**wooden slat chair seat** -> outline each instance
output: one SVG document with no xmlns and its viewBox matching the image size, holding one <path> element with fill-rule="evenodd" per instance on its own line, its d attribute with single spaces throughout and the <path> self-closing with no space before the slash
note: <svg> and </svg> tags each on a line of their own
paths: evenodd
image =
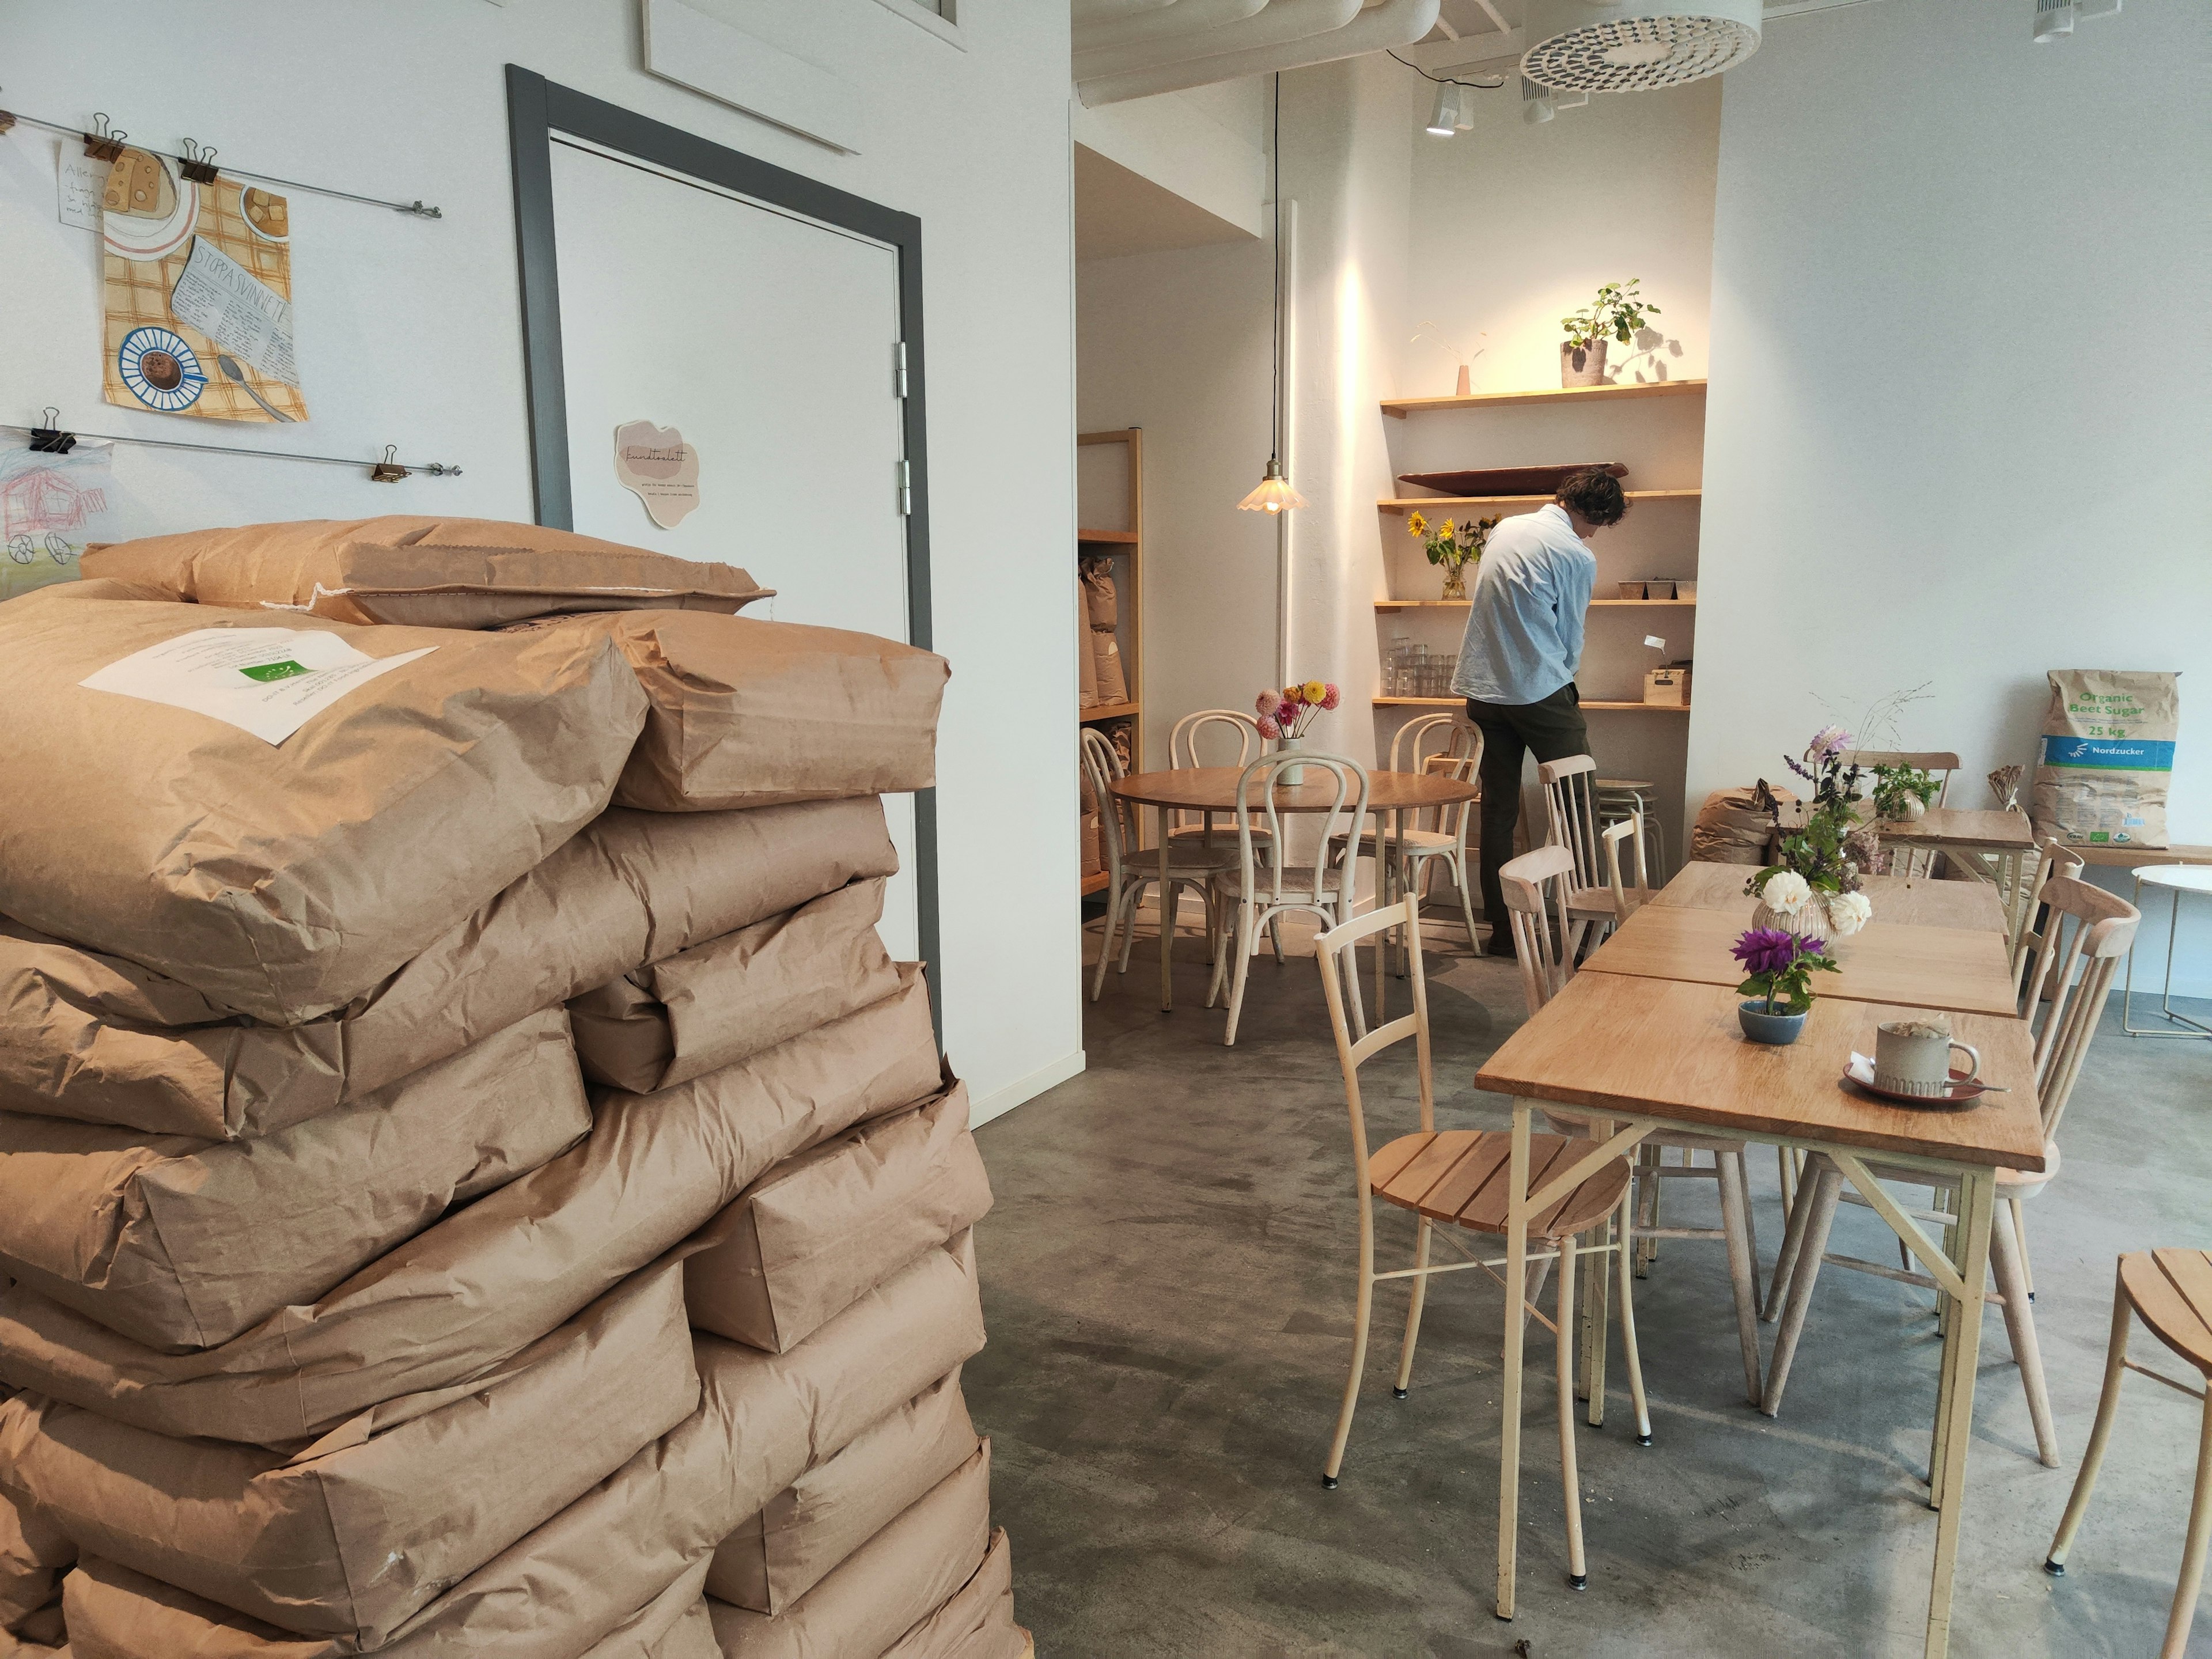
<svg viewBox="0 0 2212 1659">
<path fill-rule="evenodd" d="M 2124 1372 L 2134 1370 L 2203 1402 L 2192 1505 L 2185 1531 L 2182 1562 L 2159 1659 L 2185 1659 L 2209 1555 L 2212 1555 L 2212 1253 L 2196 1249 L 2158 1249 L 2120 1256 L 2106 1369 L 2095 1425 L 2069 1504 L 2045 1565 L 2047 1572 L 2061 1577 L 2087 1509 L 2116 1419 Z M 2127 1357 L 2131 1312 L 2167 1349 L 2197 1370 L 2203 1384 L 2193 1388 Z M 2178 1457 L 2160 1467 L 2179 1467 Z"/>
<path fill-rule="evenodd" d="M 1437 1221 L 1480 1232 L 1502 1235 L 1506 1231 L 1510 1137 L 1503 1132 L 1447 1131 L 1416 1133 L 1400 1137 L 1376 1151 L 1370 1160 L 1372 1192 L 1385 1201 Z M 1631 1177 L 1626 1159 L 1609 1164 L 1530 1220 L 1530 1237 L 1553 1242 L 1600 1224 L 1620 1202 Z M 1595 1149 L 1593 1141 L 1546 1133 L 1530 1138 L 1529 1185 L 1532 1192 Z"/>
<path fill-rule="evenodd" d="M 1505 1258 L 1430 1261 L 1432 1235 L 1441 1227 L 1493 1235 L 1506 1231 L 1513 1136 L 1507 1133 L 1436 1130 L 1431 1040 L 1416 895 L 1337 926 L 1316 940 L 1316 957 L 1347 1098 L 1358 1218 L 1358 1258 L 1351 1368 L 1322 1481 L 1336 1487 L 1358 1403 L 1378 1281 L 1407 1279 L 1412 1288 L 1394 1395 L 1406 1398 L 1430 1278 L 1473 1268 L 1496 1276 Z M 1531 1218 L 1530 1240 L 1544 1248 L 1528 1257 L 1523 1309 L 1534 1317 L 1534 1289 L 1557 1263 L 1556 1317 L 1552 1320 L 1559 1370 L 1559 1426 L 1570 1584 L 1581 1589 L 1587 1573 L 1573 1419 L 1577 1364 L 1573 1334 L 1577 1257 L 1593 1255 L 1593 1277 L 1612 1267 L 1620 1281 L 1620 1323 L 1639 1444 L 1650 1443 L 1650 1423 L 1638 1354 L 1626 1256 L 1607 1240 L 1606 1223 L 1626 1204 L 1628 1162 L 1609 1158 Z M 1356 1039 L 1348 1009 L 1357 991 L 1355 946 L 1402 927 L 1408 943 L 1413 1012 Z M 1359 1072 L 1364 1064 L 1410 1038 L 1414 1044 L 1420 1128 L 1370 1149 Z M 1534 1195 L 1597 1151 L 1587 1139 L 1530 1136 L 1528 1191 Z M 1413 1261 L 1408 1268 L 1382 1272 L 1376 1264 L 1376 1199 L 1417 1217 Z M 1603 1396 L 1601 1369 L 1590 1385 L 1593 1396 Z"/>
</svg>

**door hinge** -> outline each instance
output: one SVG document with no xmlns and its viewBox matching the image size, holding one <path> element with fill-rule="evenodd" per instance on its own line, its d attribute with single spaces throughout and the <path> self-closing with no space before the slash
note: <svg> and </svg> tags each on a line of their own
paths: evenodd
<svg viewBox="0 0 2212 1659">
<path fill-rule="evenodd" d="M 900 511 L 903 516 L 912 516 L 912 495 L 910 464 L 902 459 L 898 464 L 898 496 Z"/>
<path fill-rule="evenodd" d="M 895 342 L 895 396 L 902 400 L 908 396 L 908 380 L 906 342 Z"/>
</svg>

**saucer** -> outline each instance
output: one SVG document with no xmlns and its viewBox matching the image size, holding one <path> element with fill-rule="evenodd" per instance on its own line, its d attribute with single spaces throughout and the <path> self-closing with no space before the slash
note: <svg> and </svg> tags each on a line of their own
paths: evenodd
<svg viewBox="0 0 2212 1659">
<path fill-rule="evenodd" d="M 1871 1060 L 1855 1054 L 1845 1071 L 1844 1079 L 1864 1091 L 1881 1099 L 1911 1107 L 1938 1107 L 1972 1103 L 1989 1091 L 1989 1085 L 1969 1079 L 1966 1073 L 1955 1068 L 1950 1072 L 1950 1085 L 1945 1094 L 1929 1096 L 1908 1094 L 1883 1088 L 1874 1081 Z"/>
</svg>

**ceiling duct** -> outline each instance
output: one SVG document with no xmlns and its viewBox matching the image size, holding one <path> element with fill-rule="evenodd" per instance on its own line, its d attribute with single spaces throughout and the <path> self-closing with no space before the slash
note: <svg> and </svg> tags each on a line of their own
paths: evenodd
<svg viewBox="0 0 2212 1659">
<path fill-rule="evenodd" d="M 1762 0 L 1530 0 L 1525 37 L 1532 42 L 1521 61 L 1527 77 L 1547 87 L 1595 92 L 1644 91 L 1678 85 L 1725 71 L 1750 57 L 1761 44 Z"/>
<path fill-rule="evenodd" d="M 1168 42 L 1155 42 L 1079 55 L 1075 66 L 1078 94 L 1087 107 L 1328 62 L 1410 45 L 1427 34 L 1436 23 L 1439 0 L 1271 0 L 1263 10 L 1245 21 Z"/>
</svg>

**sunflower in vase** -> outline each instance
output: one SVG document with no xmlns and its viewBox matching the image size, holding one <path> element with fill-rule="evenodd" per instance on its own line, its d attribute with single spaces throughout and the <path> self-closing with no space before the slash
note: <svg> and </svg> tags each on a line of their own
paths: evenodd
<svg viewBox="0 0 2212 1659">
<path fill-rule="evenodd" d="M 1408 515 L 1409 533 L 1423 540 L 1429 562 L 1444 571 L 1442 598 L 1447 600 L 1466 599 L 1465 573 L 1467 567 L 1479 563 L 1490 533 L 1499 521 L 1498 516 L 1459 523 L 1448 519 L 1432 529 L 1424 514 L 1417 509 Z"/>
</svg>

